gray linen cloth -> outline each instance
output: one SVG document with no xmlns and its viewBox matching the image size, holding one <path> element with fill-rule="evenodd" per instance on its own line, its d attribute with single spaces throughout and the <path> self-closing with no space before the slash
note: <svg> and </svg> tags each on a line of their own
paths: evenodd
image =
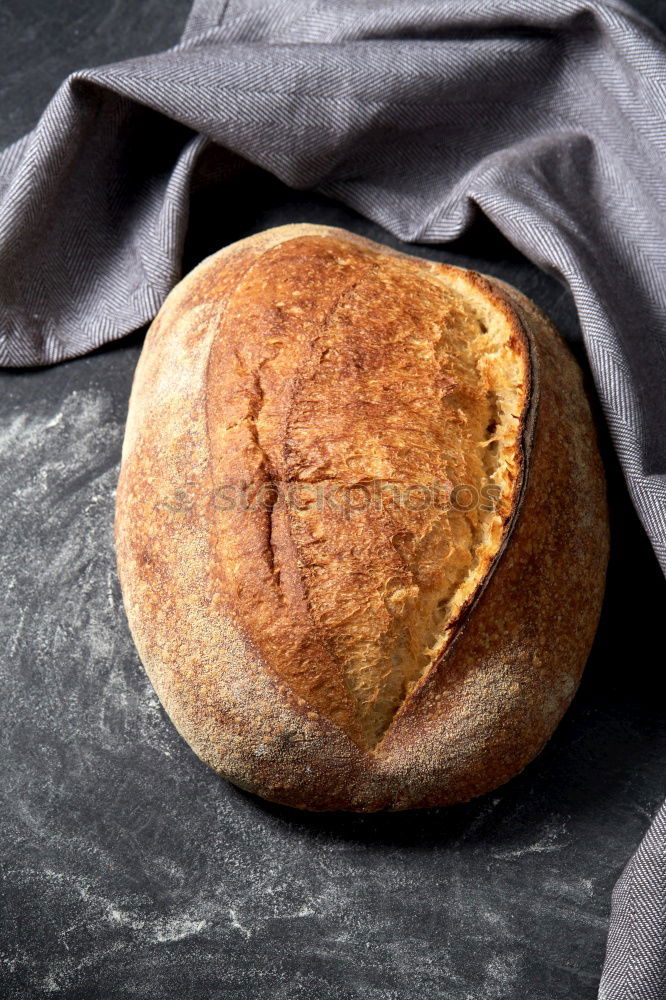
<svg viewBox="0 0 666 1000">
<path fill-rule="evenodd" d="M 75 73 L 58 90 L 35 130 L 0 155 L 0 364 L 43 365 L 81 354 L 150 321 L 179 274 L 190 179 L 200 153 L 212 140 L 272 172 L 291 186 L 316 189 L 351 206 L 404 240 L 435 243 L 456 238 L 479 208 L 526 257 L 566 282 L 574 296 L 596 384 L 634 503 L 665 570 L 666 537 L 666 50 L 659 32 L 621 3 L 584 0 L 195 0 L 181 44 L 165 53 Z M 608 950 L 600 994 L 605 1000 L 666 998 L 666 812 L 662 811 L 615 890 Z"/>
</svg>

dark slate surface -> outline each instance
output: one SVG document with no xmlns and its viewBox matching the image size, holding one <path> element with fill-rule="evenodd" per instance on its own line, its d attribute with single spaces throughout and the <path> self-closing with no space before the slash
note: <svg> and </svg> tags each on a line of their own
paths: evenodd
<svg viewBox="0 0 666 1000">
<path fill-rule="evenodd" d="M 602 426 L 613 519 L 613 556 L 602 624 L 581 690 L 554 739 L 524 774 L 494 794 L 461 808 L 391 816 L 305 815 L 263 803 L 215 778 L 183 744 L 162 711 L 134 652 L 121 607 L 112 546 L 113 502 L 127 400 L 142 338 L 139 333 L 104 351 L 48 370 L 0 374 L 0 577 L 5 597 L 0 608 L 0 710 L 3 891 L 0 936 L 1 997 L 124 998 L 367 998 L 377 1000 L 433 996 L 456 1000 L 583 1000 L 594 997 L 603 957 L 611 888 L 665 793 L 666 726 L 661 708 L 658 658 L 666 587 L 628 500 Z M 58 80 L 70 69 L 163 47 L 177 40 L 188 0 L 5 1 L 0 11 L 2 141 L 10 141 L 30 126 Z M 216 186 L 214 156 L 200 172 L 185 266 L 236 237 L 282 222 L 305 220 L 340 224 L 387 242 L 396 242 L 353 214 L 316 197 L 292 193 L 254 171 Z M 581 356 L 574 308 L 567 292 L 520 257 L 481 221 L 465 239 L 445 249 L 418 250 L 426 255 L 480 268 L 512 281 L 548 310 Z"/>
</svg>

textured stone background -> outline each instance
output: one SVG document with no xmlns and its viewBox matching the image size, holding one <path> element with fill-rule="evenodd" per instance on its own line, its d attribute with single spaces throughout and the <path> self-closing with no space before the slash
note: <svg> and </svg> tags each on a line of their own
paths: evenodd
<svg viewBox="0 0 666 1000">
<path fill-rule="evenodd" d="M 215 778 L 184 745 L 165 716 L 135 655 L 120 603 L 112 543 L 113 502 L 128 394 L 142 339 L 139 333 L 104 351 L 51 369 L 0 373 L 0 638 L 1 844 L 0 995 L 4 998 L 257 998 L 331 997 L 388 1000 L 429 996 L 458 1000 L 583 1000 L 594 997 L 603 957 L 612 886 L 663 796 L 666 741 L 657 663 L 666 587 L 631 508 L 602 428 L 613 516 L 613 555 L 604 617 L 581 690 L 553 741 L 524 774 L 491 796 L 459 808 L 393 816 L 310 816 L 267 805 Z M 29 129 L 58 82 L 69 70 L 162 48 L 177 41 L 189 0 L 4 0 L 0 8 L 0 145 Z M 254 170 L 220 186 L 211 157 L 196 186 L 185 267 L 234 238 L 285 221 L 332 222 L 396 244 L 376 227 L 325 200 L 289 191 Z M 419 252 L 497 274 L 517 285 L 549 311 L 581 357 L 575 311 L 567 292 L 520 257 L 488 226 L 480 224 L 458 244 Z M 665 6 L 641 0 L 640 8 L 664 26 Z"/>
</svg>

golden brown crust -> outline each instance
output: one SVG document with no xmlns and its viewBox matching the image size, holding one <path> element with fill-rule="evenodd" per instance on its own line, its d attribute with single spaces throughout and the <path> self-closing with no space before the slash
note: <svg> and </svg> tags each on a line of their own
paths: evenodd
<svg viewBox="0 0 666 1000">
<path fill-rule="evenodd" d="M 141 658 L 170 716 L 194 750 L 223 776 L 272 800 L 311 809 L 396 809 L 461 802 L 505 782 L 539 752 L 574 695 L 594 634 L 602 597 L 608 541 L 603 475 L 579 370 L 548 320 L 518 292 L 493 279 L 402 255 L 341 230 L 289 225 L 240 242 L 204 262 L 172 292 L 148 334 L 133 387 L 117 502 L 116 534 L 119 568 L 128 618 Z M 370 505 L 357 512 L 311 501 L 321 482 L 363 490 L 379 482 L 455 485 L 455 478 L 478 490 L 488 481 L 503 488 L 494 510 L 442 512 Z"/>
</svg>

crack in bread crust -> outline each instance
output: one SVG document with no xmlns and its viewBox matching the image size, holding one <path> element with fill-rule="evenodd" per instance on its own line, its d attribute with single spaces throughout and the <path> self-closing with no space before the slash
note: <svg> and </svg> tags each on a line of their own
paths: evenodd
<svg viewBox="0 0 666 1000">
<path fill-rule="evenodd" d="M 357 743 L 362 740 L 344 682 L 309 616 L 289 535 L 287 512 L 278 502 L 269 502 L 269 512 L 264 509 L 265 490 L 285 483 L 280 446 L 294 379 L 339 297 L 354 279 L 329 284 L 329 295 L 320 295 L 322 269 L 337 270 L 329 252 L 312 261 L 297 254 L 289 269 L 282 245 L 270 250 L 245 274 L 232 293 L 214 341 L 209 368 L 211 390 L 207 403 L 213 481 L 219 483 L 222 477 L 233 488 L 235 501 L 230 510 L 216 510 L 212 521 L 211 542 L 228 600 L 243 632 L 274 672 L 311 710 L 327 715 Z M 302 305 L 283 302 L 298 278 L 303 299 L 310 303 L 312 314 L 302 323 Z M 260 368 L 262 375 L 262 407 L 253 414 L 247 392 Z M 270 654 L 271 647 L 281 649 L 279 660 Z M 249 296 L 255 304 L 251 311 L 244 306 Z M 265 554 L 270 540 L 271 556 Z"/>
<path fill-rule="evenodd" d="M 529 377 L 524 346 L 510 347 L 515 330 L 493 317 L 483 322 L 470 295 L 455 294 L 442 278 L 335 240 L 312 236 L 288 241 L 270 251 L 245 274 L 230 298 L 214 346 L 209 417 L 215 471 L 233 469 L 243 500 L 255 510 L 232 511 L 216 518 L 217 545 L 226 568 L 241 627 L 274 670 L 312 708 L 332 718 L 362 748 L 375 747 L 414 687 L 446 650 L 462 607 L 469 604 L 498 552 L 519 485 L 519 445 Z M 328 495 L 300 506 L 284 502 L 291 487 L 317 487 L 329 483 Z M 441 510 L 443 497 L 459 486 L 477 497 L 470 508 Z M 495 509 L 480 502 L 489 484 L 501 492 Z M 262 553 L 269 574 L 262 576 L 247 552 Z M 371 488 L 375 497 L 360 512 L 350 497 L 368 497 Z M 409 494 L 415 490 L 431 499 L 420 511 Z M 234 300 L 254 302 L 254 309 L 235 314 Z M 385 486 L 395 486 L 387 502 Z"/>
</svg>

